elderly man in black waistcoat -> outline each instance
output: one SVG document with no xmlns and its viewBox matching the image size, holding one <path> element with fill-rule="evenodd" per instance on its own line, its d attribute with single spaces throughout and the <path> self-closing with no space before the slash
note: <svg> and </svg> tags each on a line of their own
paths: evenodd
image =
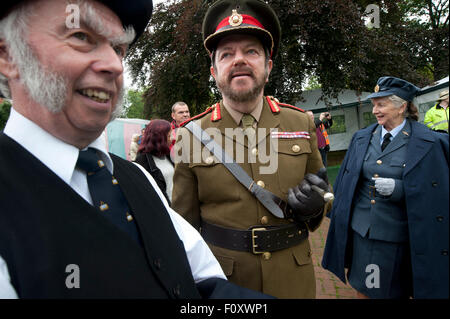
<svg viewBox="0 0 450 319">
<path fill-rule="evenodd" d="M 228 283 L 219 265 L 207 246 L 196 231 L 170 208 L 152 178 L 140 167 L 107 153 L 101 134 L 107 124 L 119 114 L 123 90 L 123 59 L 127 49 L 145 29 L 152 12 L 152 0 L 116 1 L 65 1 L 53 0 L 21 1 L 3 2 L 0 11 L 0 92 L 14 102 L 11 114 L 0 140 L 0 298 L 146 298 L 259 297 L 263 296 Z"/>
</svg>

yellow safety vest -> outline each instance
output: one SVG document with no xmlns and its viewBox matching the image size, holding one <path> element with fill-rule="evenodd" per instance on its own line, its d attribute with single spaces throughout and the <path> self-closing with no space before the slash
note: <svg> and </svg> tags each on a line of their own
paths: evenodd
<svg viewBox="0 0 450 319">
<path fill-rule="evenodd" d="M 429 109 L 426 113 L 424 120 L 424 124 L 433 130 L 440 130 L 447 131 L 448 133 L 449 111 L 449 107 L 447 107 L 444 111 L 444 108 L 438 105 L 440 104 L 438 102 L 436 105 Z"/>
</svg>

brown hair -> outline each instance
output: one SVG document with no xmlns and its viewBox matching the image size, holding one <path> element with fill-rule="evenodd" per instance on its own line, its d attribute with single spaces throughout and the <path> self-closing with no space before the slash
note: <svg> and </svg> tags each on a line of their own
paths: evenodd
<svg viewBox="0 0 450 319">
<path fill-rule="evenodd" d="M 412 102 L 408 102 L 407 105 L 406 111 L 407 117 L 408 118 L 412 120 L 417 121 L 419 120 L 419 113 L 418 109 Z"/>
</svg>

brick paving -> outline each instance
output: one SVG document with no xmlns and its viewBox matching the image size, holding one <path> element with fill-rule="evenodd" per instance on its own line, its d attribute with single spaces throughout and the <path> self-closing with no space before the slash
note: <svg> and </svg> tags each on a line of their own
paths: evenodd
<svg viewBox="0 0 450 319">
<path fill-rule="evenodd" d="M 330 221 L 327 217 L 325 217 L 320 227 L 314 232 L 310 233 L 310 240 L 312 252 L 312 258 L 313 260 L 316 278 L 316 299 L 356 299 L 356 291 L 348 284 L 344 284 L 342 281 L 329 271 L 322 268 L 321 263 Z"/>
</svg>

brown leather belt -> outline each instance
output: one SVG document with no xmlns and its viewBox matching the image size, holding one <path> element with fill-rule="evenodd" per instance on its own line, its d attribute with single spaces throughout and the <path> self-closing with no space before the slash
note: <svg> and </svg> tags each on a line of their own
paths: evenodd
<svg viewBox="0 0 450 319">
<path fill-rule="evenodd" d="M 208 223 L 203 221 L 201 230 L 201 234 L 206 242 L 219 247 L 234 250 L 250 252 L 254 254 L 258 254 L 280 250 L 294 246 L 298 244 L 308 237 L 308 231 L 305 225 L 290 224 L 277 226 L 268 226 L 264 227 L 258 226 L 254 226 L 247 230 L 239 230 Z"/>
</svg>

